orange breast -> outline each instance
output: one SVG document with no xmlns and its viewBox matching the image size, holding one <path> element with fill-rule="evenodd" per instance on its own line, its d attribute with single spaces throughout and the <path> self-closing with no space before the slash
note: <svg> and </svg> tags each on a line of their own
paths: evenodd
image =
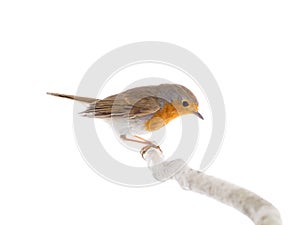
<svg viewBox="0 0 300 225">
<path fill-rule="evenodd" d="M 172 120 L 179 116 L 179 115 L 176 109 L 173 105 L 169 103 L 165 103 L 163 108 L 161 109 L 157 112 L 145 123 L 146 129 L 148 131 L 152 131 L 157 130 L 164 126 Z"/>
</svg>

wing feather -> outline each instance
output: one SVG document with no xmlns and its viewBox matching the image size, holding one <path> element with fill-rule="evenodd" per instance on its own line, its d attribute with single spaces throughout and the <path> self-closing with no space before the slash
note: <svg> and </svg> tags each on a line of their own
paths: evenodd
<svg viewBox="0 0 300 225">
<path fill-rule="evenodd" d="M 159 99 L 155 97 L 146 97 L 142 98 L 137 101 L 133 101 L 133 99 L 127 97 L 127 96 L 113 95 L 101 100 L 100 100 L 90 104 L 86 110 L 82 112 L 82 115 L 90 117 L 100 118 L 121 117 L 133 119 L 135 118 L 153 114 L 160 110 L 160 103 L 161 103 Z"/>
</svg>

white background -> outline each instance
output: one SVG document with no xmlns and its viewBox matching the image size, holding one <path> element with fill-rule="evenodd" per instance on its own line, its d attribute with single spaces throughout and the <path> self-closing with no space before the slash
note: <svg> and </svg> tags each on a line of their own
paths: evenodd
<svg viewBox="0 0 300 225">
<path fill-rule="evenodd" d="M 184 191 L 173 181 L 146 188 L 128 188 L 111 183 L 95 174 L 86 164 L 78 151 L 73 133 L 72 117 L 73 103 L 45 95 L 47 91 L 75 93 L 78 85 L 85 72 L 100 56 L 117 47 L 137 41 L 164 41 L 176 44 L 190 50 L 200 57 L 213 73 L 222 91 L 225 100 L 227 116 L 227 130 L 222 149 L 217 159 L 207 173 L 235 183 L 251 190 L 273 203 L 280 211 L 285 224 L 299 224 L 298 212 L 299 196 L 299 132 L 300 122 L 299 85 L 300 35 L 299 31 L 300 9 L 297 1 L 185 1 L 181 3 L 174 1 L 111 1 L 104 3 L 97 1 L 53 1 L 46 3 L 39 1 L 9 1 L 0 3 L 1 40 L 0 44 L 1 140 L 0 165 L 0 224 L 115 224 L 119 223 L 132 224 L 176 223 L 197 224 L 252 224 L 250 220 L 233 209 L 201 195 Z"/>
</svg>

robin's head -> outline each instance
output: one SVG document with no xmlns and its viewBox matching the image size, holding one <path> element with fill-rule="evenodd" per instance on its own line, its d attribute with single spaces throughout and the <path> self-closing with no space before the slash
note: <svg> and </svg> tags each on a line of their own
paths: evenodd
<svg viewBox="0 0 300 225">
<path fill-rule="evenodd" d="M 166 84 L 169 85 L 169 100 L 171 104 L 175 107 L 179 115 L 193 114 L 197 116 L 202 119 L 204 119 L 203 117 L 198 111 L 199 106 L 198 105 L 198 101 L 195 95 L 187 88 L 181 85 L 175 84 Z"/>
</svg>

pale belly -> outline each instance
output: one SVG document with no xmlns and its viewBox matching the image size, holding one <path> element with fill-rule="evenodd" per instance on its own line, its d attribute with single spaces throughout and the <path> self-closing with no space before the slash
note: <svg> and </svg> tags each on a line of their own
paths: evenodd
<svg viewBox="0 0 300 225">
<path fill-rule="evenodd" d="M 149 132 L 146 128 L 146 127 L 145 123 L 154 115 L 148 115 L 140 118 L 129 119 L 121 118 L 114 117 L 116 118 L 106 119 L 106 121 L 111 125 L 112 129 L 121 135 L 133 135 L 131 136 L 145 134 Z"/>
</svg>

